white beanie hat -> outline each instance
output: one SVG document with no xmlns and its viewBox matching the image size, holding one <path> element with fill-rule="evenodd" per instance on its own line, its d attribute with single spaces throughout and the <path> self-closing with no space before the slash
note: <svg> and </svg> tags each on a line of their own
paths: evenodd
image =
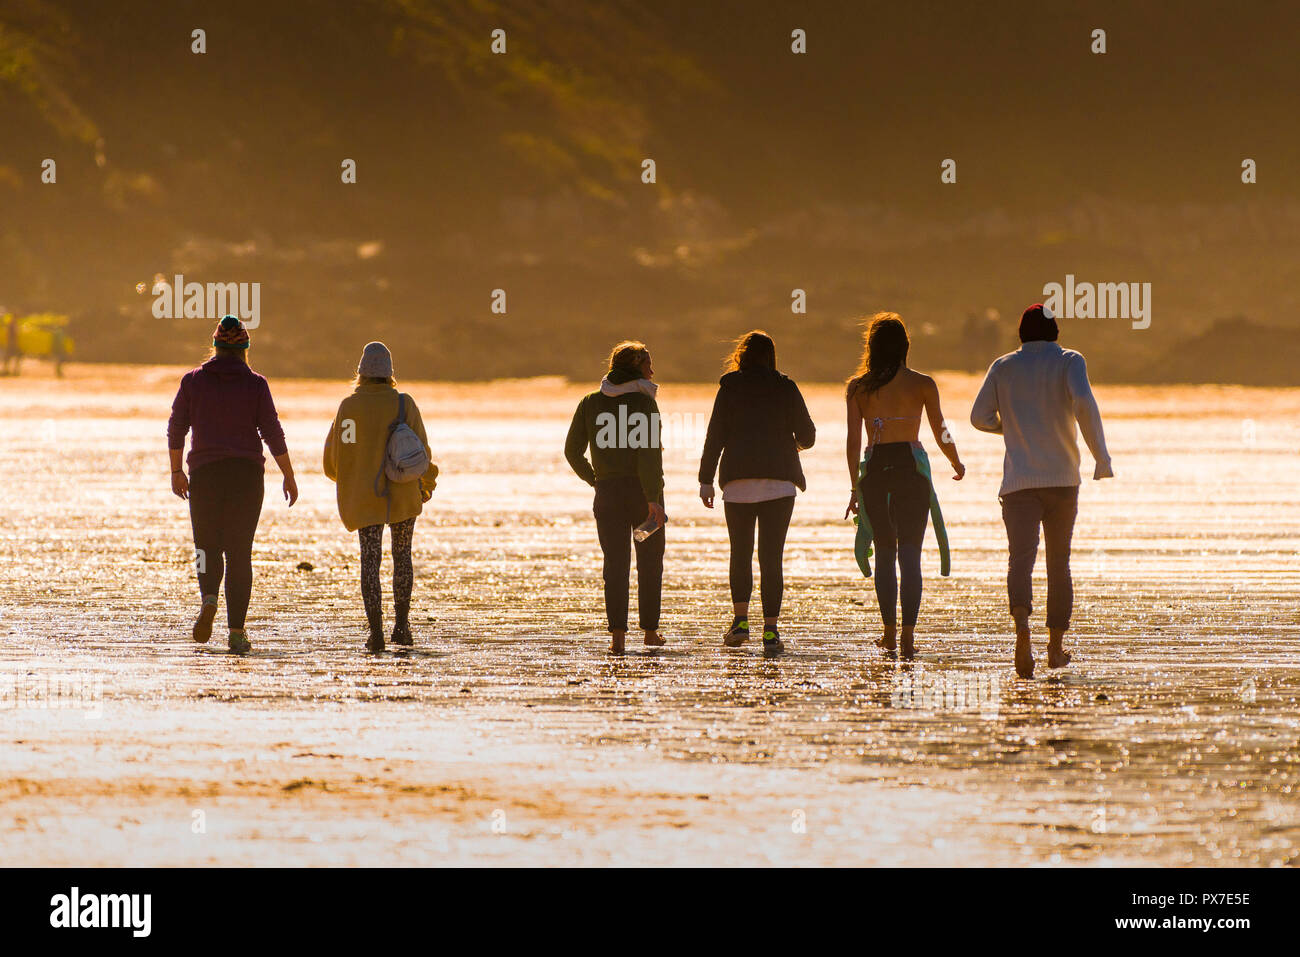
<svg viewBox="0 0 1300 957">
<path fill-rule="evenodd" d="M 364 377 L 384 378 L 391 377 L 393 373 L 392 357 L 388 348 L 382 342 L 374 341 L 366 345 L 357 368 L 357 375 Z"/>
</svg>

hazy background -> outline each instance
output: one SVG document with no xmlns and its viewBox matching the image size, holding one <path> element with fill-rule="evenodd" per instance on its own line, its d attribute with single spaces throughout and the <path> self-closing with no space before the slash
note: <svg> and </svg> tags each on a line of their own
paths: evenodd
<svg viewBox="0 0 1300 957">
<path fill-rule="evenodd" d="M 1136 332 L 1125 319 L 1065 321 L 1063 341 L 1087 350 L 1095 380 L 1296 383 L 1300 351 L 1300 173 L 1298 8 L 1285 2 L 879 4 L 653 1 L 636 3 L 275 0 L 101 4 L 90 0 L 0 0 L 0 308 L 69 313 L 80 359 L 183 362 L 200 357 L 209 322 L 156 320 L 135 284 L 181 271 L 189 281 L 262 283 L 253 362 L 271 374 L 349 375 L 364 341 L 381 337 L 396 349 L 399 377 L 472 378 L 554 373 L 592 379 L 612 340 L 636 335 L 649 341 L 662 379 L 708 379 L 716 373 L 724 339 L 757 325 L 776 335 L 785 371 L 807 379 L 841 379 L 856 361 L 858 318 L 882 308 L 900 311 L 913 329 L 915 365 L 976 370 L 1013 344 L 1017 315 L 1051 281 L 1152 282 L 1152 328 Z M 791 315 L 792 288 L 808 291 L 808 315 Z M 40 184 L 40 162 L 57 159 L 58 184 Z M 490 31 L 507 30 L 508 54 L 490 54 Z M 790 53 L 790 31 L 807 30 L 808 54 Z M 508 315 L 490 313 L 490 291 L 507 291 Z M 1243 158 L 1258 162 L 1258 185 L 1240 183 Z M 957 185 L 940 184 L 940 162 L 957 160 Z M 340 183 L 342 159 L 357 160 L 358 184 Z M 640 183 L 641 159 L 657 162 L 658 184 Z M 1092 55 L 1090 32 L 1105 28 L 1109 52 Z M 207 54 L 190 53 L 192 29 L 207 30 Z"/>
</svg>

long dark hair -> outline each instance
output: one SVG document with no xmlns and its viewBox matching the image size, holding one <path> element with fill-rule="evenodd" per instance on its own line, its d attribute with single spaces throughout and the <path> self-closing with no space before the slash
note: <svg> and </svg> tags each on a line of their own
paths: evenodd
<svg viewBox="0 0 1300 957">
<path fill-rule="evenodd" d="M 725 372 L 740 371 L 756 368 L 776 369 L 776 352 L 774 342 L 763 330 L 752 330 L 737 339 L 731 352 L 724 361 Z"/>
<path fill-rule="evenodd" d="M 849 398 L 860 393 L 868 396 L 891 381 L 905 365 L 910 344 L 906 328 L 900 316 L 892 312 L 879 312 L 870 319 L 864 338 L 864 350 L 859 364 L 852 377 L 847 382 L 846 393 Z"/>
</svg>

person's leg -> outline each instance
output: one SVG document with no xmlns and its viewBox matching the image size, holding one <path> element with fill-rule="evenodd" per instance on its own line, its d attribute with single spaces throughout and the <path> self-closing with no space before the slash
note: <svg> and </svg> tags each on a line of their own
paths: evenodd
<svg viewBox="0 0 1300 957">
<path fill-rule="evenodd" d="M 383 650 L 383 639 L 382 593 L 380 581 L 380 570 L 382 559 L 383 524 L 362 527 L 358 530 L 360 549 L 360 580 L 363 603 L 368 624 L 369 636 L 367 647 L 371 650 Z"/>
<path fill-rule="evenodd" d="M 776 626 L 780 613 L 783 596 L 783 553 L 795 500 L 794 495 L 757 504 L 757 538 L 760 574 L 760 589 L 766 630 Z"/>
<path fill-rule="evenodd" d="M 410 645 L 413 641 L 409 621 L 409 612 L 413 587 L 412 541 L 416 517 L 389 526 L 394 569 L 393 578 L 393 587 L 395 611 L 395 625 L 392 638 L 396 644 Z"/>
<path fill-rule="evenodd" d="M 1063 637 L 1069 626 L 1072 613 L 1073 593 L 1070 561 L 1072 534 L 1077 515 L 1078 487 L 1044 489 L 1043 533 L 1045 557 L 1047 569 L 1047 626 L 1049 630 L 1048 659 L 1049 668 L 1063 667 L 1069 663 L 1071 656 L 1063 650 Z"/>
<path fill-rule="evenodd" d="M 236 645 L 235 635 L 243 635 L 253 580 L 251 554 L 263 500 L 263 470 L 261 464 L 252 460 L 230 459 L 227 464 L 225 481 L 228 491 L 225 503 L 222 540 L 226 566 L 225 586 L 228 626 L 232 636 L 232 648 Z"/>
<path fill-rule="evenodd" d="M 734 614 L 739 617 L 747 617 L 753 585 L 753 556 L 757 507 L 754 503 L 724 502 L 724 514 L 727 525 L 730 549 L 729 568 L 729 585 Z"/>
<path fill-rule="evenodd" d="M 628 615 L 632 523 L 615 482 L 597 482 L 593 507 L 603 559 L 602 569 L 608 628 L 611 634 L 610 653 L 623 654 Z"/>
<path fill-rule="evenodd" d="M 195 549 L 195 563 L 202 605 L 193 628 L 193 640 L 203 643 L 209 640 L 216 613 L 224 572 L 221 523 L 226 491 L 224 483 L 212 472 L 215 463 L 193 470 L 190 475 L 189 505 Z"/>
<path fill-rule="evenodd" d="M 639 627 L 644 631 L 644 644 L 652 647 L 665 645 L 665 641 L 658 633 L 661 614 L 663 565 L 666 543 L 666 526 L 639 543 L 634 541 L 637 571 Z M 634 516 L 631 520 L 633 527 L 640 526 L 650 514 L 643 494 L 637 489 L 641 499 L 628 502 L 634 510 L 630 514 Z"/>
<path fill-rule="evenodd" d="M 1043 509 L 1038 489 L 1027 489 L 1003 495 L 1001 500 L 1004 523 L 1007 531 L 1009 552 L 1007 585 L 1010 609 L 1015 624 L 1016 638 L 1015 658 L 1017 673 L 1023 678 L 1032 678 L 1034 667 L 1029 621 L 1032 610 L 1032 575 L 1037 553 Z"/>
<path fill-rule="evenodd" d="M 863 506 L 872 529 L 875 564 L 874 585 L 883 628 L 883 635 L 876 644 L 890 653 L 896 649 L 898 584 L 896 575 L 897 541 L 889 503 L 890 487 L 882 472 L 868 473 L 862 484 Z"/>
<path fill-rule="evenodd" d="M 898 537 L 898 561 L 901 581 L 900 592 L 902 611 L 902 626 L 900 640 L 900 654 L 905 659 L 912 659 L 915 653 L 914 636 L 922 594 L 921 554 L 925 531 L 929 516 L 930 484 L 923 474 L 902 472 L 898 476 L 890 502 L 891 512 Z"/>
</svg>

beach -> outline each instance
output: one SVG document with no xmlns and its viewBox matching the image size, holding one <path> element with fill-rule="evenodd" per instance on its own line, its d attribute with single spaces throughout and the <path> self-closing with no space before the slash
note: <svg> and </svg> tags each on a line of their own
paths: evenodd
<svg viewBox="0 0 1300 957">
<path fill-rule="evenodd" d="M 1097 387 L 1117 478 L 1083 485 L 1074 542 L 1073 665 L 1056 673 L 1045 669 L 1042 553 L 1035 578 L 1038 675 L 1029 682 L 1015 678 L 1005 589 L 1006 545 L 997 499 L 1002 443 L 966 422 L 978 376 L 936 374 L 968 477 L 954 483 L 925 431 L 953 551 L 951 577 L 940 578 L 933 535 L 927 532 L 918 659 L 909 665 L 881 655 L 873 591 L 853 562 L 841 386 L 802 385 L 818 431 L 787 543 L 783 658 L 766 662 L 756 641 L 730 651 L 719 640 L 730 619 L 725 524 L 696 497 L 697 448 L 715 386 L 663 383 L 658 401 L 667 420 L 664 650 L 646 651 L 634 631 L 625 659 L 608 657 L 591 491 L 567 467 L 561 449 L 575 402 L 591 385 L 549 378 L 450 385 L 398 378 L 420 405 L 441 477 L 415 532 L 414 649 L 367 656 L 356 537 L 340 524 L 320 450 L 346 381 L 272 380 L 302 496 L 289 510 L 269 461 L 248 624 L 252 655 L 225 654 L 223 606 L 211 644 L 195 646 L 189 628 L 199 604 L 187 507 L 168 488 L 165 425 L 181 367 L 71 365 L 61 381 L 31 362 L 31 376 L 0 379 L 0 841 L 7 865 L 633 865 L 1283 865 L 1300 863 L 1300 516 L 1295 507 L 1300 390 L 1217 386 Z"/>
</svg>

